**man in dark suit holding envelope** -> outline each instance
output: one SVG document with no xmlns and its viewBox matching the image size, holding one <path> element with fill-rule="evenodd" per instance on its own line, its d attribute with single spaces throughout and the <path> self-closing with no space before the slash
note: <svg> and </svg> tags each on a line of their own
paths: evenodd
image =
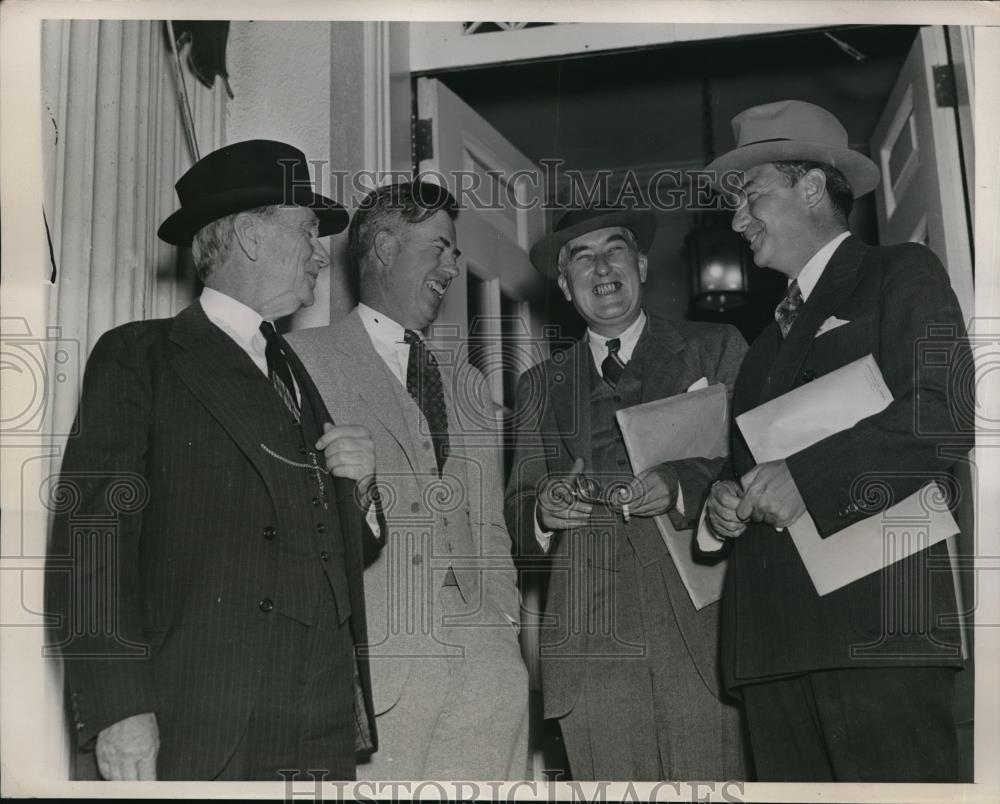
<svg viewBox="0 0 1000 804">
<path fill-rule="evenodd" d="M 789 277 L 788 293 L 775 312 L 775 322 L 752 345 L 735 384 L 734 416 L 872 353 L 894 398 L 884 410 L 783 459 L 756 464 L 738 429 L 734 428 L 732 455 L 734 477 L 714 484 L 706 509 L 715 534 L 699 533 L 701 549 L 732 549 L 723 599 L 722 656 L 726 686 L 743 695 L 757 778 L 768 781 L 957 781 L 957 749 L 952 712 L 954 669 L 963 664 L 958 633 L 943 618 L 957 606 L 944 542 L 819 597 L 785 528 L 803 516 L 812 516 L 823 539 L 908 497 L 928 481 L 945 479 L 950 465 L 971 446 L 971 433 L 959 433 L 961 421 L 971 421 L 972 363 L 959 306 L 945 270 L 930 250 L 916 243 L 872 248 L 850 234 L 846 225 L 853 199 L 874 189 L 880 173 L 873 161 L 847 147 L 847 132 L 827 110 L 796 100 L 748 108 L 732 121 L 738 146 L 709 165 L 722 189 L 736 190 L 733 228 L 747 239 L 757 265 L 773 268 Z M 921 360 L 921 345 L 934 342 L 937 361 Z"/>
<path fill-rule="evenodd" d="M 676 526 L 690 528 L 721 458 L 664 462 L 634 477 L 615 412 L 719 382 L 730 389 L 746 347 L 740 335 L 730 327 L 665 320 L 642 308 L 648 252 L 656 231 L 653 214 L 619 209 L 570 211 L 530 252 L 537 270 L 553 279 L 589 326 L 583 340 L 528 370 L 519 381 L 516 412 L 517 442 L 505 507 L 506 519 L 522 557 L 549 555 L 550 584 L 540 646 L 545 717 L 559 719 L 574 780 L 741 779 L 745 772 L 738 709 L 722 700 L 717 673 L 716 604 L 696 611 L 652 517 L 667 514 Z"/>
</svg>

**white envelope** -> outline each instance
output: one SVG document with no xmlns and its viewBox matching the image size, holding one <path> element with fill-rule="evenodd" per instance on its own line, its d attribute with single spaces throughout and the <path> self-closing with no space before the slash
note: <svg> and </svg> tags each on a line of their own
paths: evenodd
<svg viewBox="0 0 1000 804">
<path fill-rule="evenodd" d="M 825 595 L 956 534 L 958 527 L 951 513 L 942 503 L 946 497 L 935 481 L 930 481 L 912 495 L 889 508 L 859 521 L 826 538 L 821 538 L 812 517 L 807 512 L 787 528 L 819 595 Z M 893 398 L 873 357 L 870 354 L 736 417 L 736 421 L 757 463 L 782 459 L 834 433 L 850 428 L 863 418 L 875 414 L 889 405 Z"/>
</svg>

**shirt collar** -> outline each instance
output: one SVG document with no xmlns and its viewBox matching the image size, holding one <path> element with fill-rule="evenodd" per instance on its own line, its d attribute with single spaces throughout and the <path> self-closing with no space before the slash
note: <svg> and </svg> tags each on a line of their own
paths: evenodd
<svg viewBox="0 0 1000 804">
<path fill-rule="evenodd" d="M 404 327 L 386 315 L 363 303 L 359 303 L 357 307 L 358 313 L 364 327 L 373 339 L 390 346 L 398 347 L 398 345 L 404 343 Z"/>
<path fill-rule="evenodd" d="M 796 278 L 803 300 L 806 301 L 821 277 L 829 261 L 839 245 L 849 236 L 850 232 L 845 231 L 835 237 L 815 253 L 806 264 Z"/>
<path fill-rule="evenodd" d="M 647 319 L 644 310 L 640 310 L 639 316 L 628 328 L 617 336 L 621 343 L 619 354 L 623 362 L 629 362 Z M 595 333 L 588 326 L 587 335 L 592 350 L 599 350 L 599 354 L 606 355 L 607 351 L 606 342 L 611 339 Z"/>
<path fill-rule="evenodd" d="M 215 323 L 222 323 L 247 343 L 258 333 L 260 325 L 263 319 L 258 312 L 235 299 L 213 288 L 205 287 L 200 296 L 200 302 L 207 317 Z"/>
</svg>

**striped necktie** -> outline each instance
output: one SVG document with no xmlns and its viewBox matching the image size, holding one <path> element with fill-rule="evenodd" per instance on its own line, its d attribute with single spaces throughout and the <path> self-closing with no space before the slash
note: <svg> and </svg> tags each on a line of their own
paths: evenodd
<svg viewBox="0 0 1000 804">
<path fill-rule="evenodd" d="M 292 373 L 283 348 L 283 340 L 270 321 L 261 321 L 260 330 L 266 341 L 265 355 L 268 369 L 268 375 L 278 394 L 298 421 L 301 411 L 297 398 Z"/>
<path fill-rule="evenodd" d="M 619 356 L 619 352 L 621 343 L 619 338 L 614 338 L 606 341 L 606 346 L 608 350 L 608 354 L 602 363 L 601 369 L 603 377 L 608 384 L 613 388 L 617 385 L 625 368 L 625 364 Z"/>
</svg>

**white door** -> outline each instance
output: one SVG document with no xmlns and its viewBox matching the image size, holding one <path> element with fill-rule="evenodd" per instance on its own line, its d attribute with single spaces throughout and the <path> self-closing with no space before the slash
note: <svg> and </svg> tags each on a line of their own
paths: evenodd
<svg viewBox="0 0 1000 804">
<path fill-rule="evenodd" d="M 925 243 L 944 263 L 968 324 L 974 315 L 973 269 L 969 236 L 971 210 L 967 211 L 962 176 L 963 161 L 971 182 L 974 160 L 970 135 L 961 149 L 957 118 L 971 125 L 970 102 L 973 92 L 971 71 L 964 67 L 972 63 L 971 36 L 952 36 L 961 90 L 949 101 L 958 107 L 939 102 L 936 81 L 952 79 L 940 70 L 949 64 L 945 33 L 942 27 L 923 27 L 915 41 L 873 135 L 871 153 L 881 169 L 882 182 L 876 190 L 879 239 L 883 245 L 909 241 Z M 957 552 L 964 559 L 954 563 L 953 574 L 959 582 L 959 609 L 965 611 L 970 626 L 977 599 L 975 572 L 964 569 L 977 554 L 975 458 L 974 451 L 967 460 L 959 459 L 953 472 L 962 497 L 956 515 L 961 531 L 956 542 L 948 542 L 953 555 Z M 955 719 L 958 731 L 962 778 L 971 781 L 973 765 L 974 667 L 971 651 L 966 669 L 956 677 Z M 965 634 L 971 646 L 973 629 L 968 627 Z"/>
<path fill-rule="evenodd" d="M 949 274 L 967 323 L 973 316 L 973 271 L 969 238 L 969 227 L 962 181 L 962 168 L 955 108 L 938 104 L 936 93 L 934 68 L 949 65 L 944 28 L 935 26 L 921 28 L 873 135 L 871 153 L 882 171 L 882 182 L 876 190 L 878 228 L 881 244 L 889 244 L 910 241 L 924 243 L 942 260 Z M 973 154 L 965 154 L 967 162 L 971 164 Z"/>
<path fill-rule="evenodd" d="M 531 265 L 528 254 L 531 245 L 544 234 L 546 221 L 541 201 L 545 198 L 544 173 L 440 81 L 421 77 L 417 83 L 420 129 L 417 142 L 420 175 L 448 186 L 461 207 L 456 223 L 458 243 L 467 267 L 452 283 L 436 324 L 456 326 L 468 340 L 470 362 L 484 372 L 490 393 L 501 414 L 506 445 L 511 446 L 510 417 L 516 379 L 525 370 L 549 355 L 544 336 L 544 311 L 539 304 L 547 283 Z M 533 691 L 540 689 L 538 626 L 541 617 L 538 585 L 524 576 L 521 644 Z M 540 778 L 542 758 L 539 751 L 532 750 L 533 776 Z"/>
<path fill-rule="evenodd" d="M 543 317 L 531 302 L 543 294 L 546 283 L 530 264 L 527 250 L 544 233 L 545 219 L 541 201 L 545 196 L 544 173 L 438 79 L 419 78 L 417 86 L 421 132 L 417 142 L 420 175 L 446 185 L 459 201 L 461 211 L 456 222 L 458 244 L 468 268 L 452 283 L 437 323 L 458 325 L 474 341 L 472 360 L 486 375 L 494 401 L 506 408 L 512 404 L 513 383 L 517 374 L 547 355 L 542 337 Z"/>
</svg>

